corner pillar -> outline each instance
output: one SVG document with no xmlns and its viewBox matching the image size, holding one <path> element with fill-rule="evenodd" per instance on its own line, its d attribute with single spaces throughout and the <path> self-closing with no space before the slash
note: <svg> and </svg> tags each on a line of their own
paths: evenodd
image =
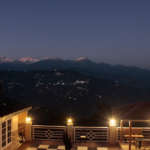
<svg viewBox="0 0 150 150">
<path fill-rule="evenodd" d="M 32 122 L 28 123 L 26 123 L 25 128 L 25 140 L 28 142 L 32 141 Z"/>
</svg>

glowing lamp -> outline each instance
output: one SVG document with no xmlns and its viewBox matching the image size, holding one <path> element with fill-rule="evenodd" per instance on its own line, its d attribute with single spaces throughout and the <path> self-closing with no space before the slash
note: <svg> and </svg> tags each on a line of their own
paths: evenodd
<svg viewBox="0 0 150 150">
<path fill-rule="evenodd" d="M 67 125 L 73 125 L 73 121 L 72 118 L 68 118 L 67 121 Z"/>
<path fill-rule="evenodd" d="M 26 117 L 26 122 L 27 124 L 32 123 L 32 118 L 30 117 Z"/>
<path fill-rule="evenodd" d="M 115 127 L 116 125 L 116 120 L 114 119 L 110 119 L 109 122 L 109 126 L 111 127 Z"/>
</svg>

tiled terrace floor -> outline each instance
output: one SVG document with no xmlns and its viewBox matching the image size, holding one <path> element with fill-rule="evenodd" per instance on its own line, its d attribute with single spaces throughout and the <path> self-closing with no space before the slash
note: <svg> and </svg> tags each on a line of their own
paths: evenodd
<svg viewBox="0 0 150 150">
<path fill-rule="evenodd" d="M 131 146 L 131 150 L 150 150 L 150 145 L 148 144 L 149 145 L 144 145 L 140 148 L 136 148 L 135 145 L 133 145 Z M 120 145 L 122 150 L 129 150 L 129 145 L 127 144 L 122 144 Z"/>
<path fill-rule="evenodd" d="M 100 150 L 129 150 L 129 148 L 128 144 L 121 144 L 121 147 L 117 146 L 108 146 L 110 147 L 106 146 L 102 146 L 95 144 L 90 144 L 91 143 L 84 145 L 83 143 L 82 146 L 88 146 L 88 150 L 97 150 L 97 147 L 100 147 Z M 37 147 L 38 145 L 34 143 L 25 143 L 27 144 L 23 144 L 18 150 L 37 150 Z M 150 150 L 150 146 L 142 147 L 140 149 L 136 149 L 134 145 L 132 145 L 131 150 Z M 75 146 L 74 146 L 73 150 L 74 150 L 78 149 L 75 147 L 79 146 L 77 145 Z M 80 147 L 81 145 L 81 144 L 79 145 Z"/>
<path fill-rule="evenodd" d="M 23 144 L 21 147 L 20 146 L 18 150 L 36 150 L 36 147 L 31 144 L 33 143 L 27 143 Z"/>
<path fill-rule="evenodd" d="M 97 147 L 100 147 L 101 150 L 120 150 L 122 149 L 118 146 L 108 146 L 110 147 L 106 146 L 103 146 L 91 143 L 87 143 L 89 144 L 82 144 L 82 146 L 88 146 L 88 150 L 97 150 Z M 18 150 L 37 150 L 37 147 L 38 145 L 34 143 L 25 143 L 27 144 L 23 144 Z M 77 145 L 75 145 L 73 149 L 74 150 L 78 149 L 77 148 L 77 146 L 81 146 L 81 144 Z M 128 150 L 127 148 L 126 150 Z"/>
</svg>

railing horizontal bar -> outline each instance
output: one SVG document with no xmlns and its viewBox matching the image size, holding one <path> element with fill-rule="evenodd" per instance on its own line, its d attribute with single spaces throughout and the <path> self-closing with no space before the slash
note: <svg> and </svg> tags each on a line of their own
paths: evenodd
<svg viewBox="0 0 150 150">
<path fill-rule="evenodd" d="M 90 128 L 91 130 L 91 128 L 98 129 L 107 129 L 109 127 L 96 127 L 84 126 L 74 126 L 75 130 L 77 128 L 86 128 L 86 129 Z"/>
<path fill-rule="evenodd" d="M 44 127 L 57 128 L 66 128 L 66 126 L 55 126 L 51 125 L 53 126 L 49 125 L 33 125 L 31 126 L 35 128 L 36 127 Z"/>
</svg>

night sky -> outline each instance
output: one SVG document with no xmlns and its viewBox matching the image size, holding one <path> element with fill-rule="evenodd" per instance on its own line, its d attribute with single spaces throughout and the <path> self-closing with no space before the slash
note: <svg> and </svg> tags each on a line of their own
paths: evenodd
<svg viewBox="0 0 150 150">
<path fill-rule="evenodd" d="M 143 66 L 150 66 L 150 0 L 4 0 L 0 2 L 0 56 L 14 57 L 14 58 L 27 56 L 38 57 L 59 57 L 67 59 L 75 58 L 80 56 L 84 56 L 100 62 L 105 62 L 119 64 Z"/>
</svg>

